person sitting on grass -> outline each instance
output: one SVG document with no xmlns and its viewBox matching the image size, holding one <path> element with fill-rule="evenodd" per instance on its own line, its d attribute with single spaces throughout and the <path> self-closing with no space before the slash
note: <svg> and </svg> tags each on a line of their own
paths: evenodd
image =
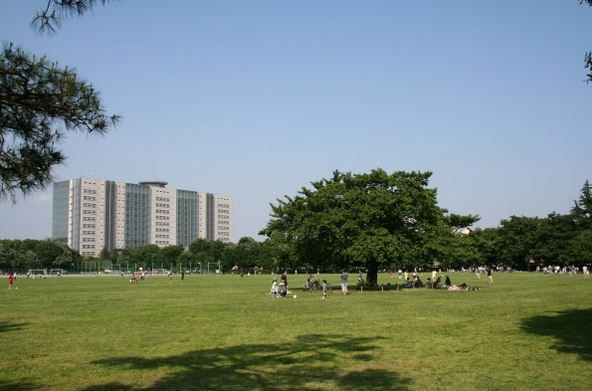
<svg viewBox="0 0 592 391">
<path fill-rule="evenodd" d="M 413 288 L 413 283 L 411 282 L 409 277 L 407 277 L 405 281 L 402 285 L 402 288 Z"/>
<path fill-rule="evenodd" d="M 452 284 L 449 276 L 447 274 L 445 278 L 444 288 L 448 288 L 448 287 L 452 286 Z"/>
<path fill-rule="evenodd" d="M 433 284 L 430 277 L 428 277 L 426 282 L 425 287 L 427 289 L 433 289 Z"/>
<path fill-rule="evenodd" d="M 287 293 L 287 287 L 282 280 L 279 285 L 279 289 L 278 294 L 280 298 L 286 297 Z"/>
<path fill-rule="evenodd" d="M 271 293 L 272 297 L 275 298 L 278 296 L 278 284 L 276 279 L 273 279 L 273 280 L 270 293 Z"/>
<path fill-rule="evenodd" d="M 432 288 L 435 289 L 441 289 L 441 284 L 440 286 L 441 281 L 441 277 L 439 275 L 438 278 L 434 281 L 432 283 Z"/>
<path fill-rule="evenodd" d="M 413 284 L 414 288 L 421 288 L 425 286 L 418 275 L 415 278 L 414 282 Z"/>
</svg>

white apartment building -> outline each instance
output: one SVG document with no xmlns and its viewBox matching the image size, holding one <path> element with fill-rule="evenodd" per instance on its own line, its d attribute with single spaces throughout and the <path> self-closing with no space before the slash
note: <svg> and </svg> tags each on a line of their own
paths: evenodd
<svg viewBox="0 0 592 391">
<path fill-rule="evenodd" d="M 233 238 L 233 201 L 231 196 L 185 190 L 167 188 L 165 182 L 142 182 L 135 184 L 89 178 L 76 178 L 54 183 L 53 202 L 52 237 L 65 243 L 85 256 L 98 256 L 104 248 L 108 250 L 137 247 L 149 244 L 155 244 L 159 246 L 176 245 L 187 246 L 196 239 L 201 238 L 231 242 Z"/>
</svg>

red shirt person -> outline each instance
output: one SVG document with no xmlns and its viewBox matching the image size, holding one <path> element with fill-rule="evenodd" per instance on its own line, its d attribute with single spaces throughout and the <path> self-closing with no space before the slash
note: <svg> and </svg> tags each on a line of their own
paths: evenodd
<svg viewBox="0 0 592 391">
<path fill-rule="evenodd" d="M 9 289 L 11 289 L 14 281 L 14 276 L 13 274 L 9 274 L 8 279 Z"/>
</svg>

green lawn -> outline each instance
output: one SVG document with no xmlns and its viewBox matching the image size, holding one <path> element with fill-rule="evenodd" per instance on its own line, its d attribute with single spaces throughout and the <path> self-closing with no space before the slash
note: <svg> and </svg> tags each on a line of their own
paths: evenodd
<svg viewBox="0 0 592 391">
<path fill-rule="evenodd" d="M 427 291 L 422 289 L 394 292 L 352 292 L 344 297 L 334 290 L 324 302 L 320 294 L 300 291 L 306 276 L 289 276 L 292 293 L 298 298 L 272 299 L 269 295 L 271 276 L 190 276 L 183 285 L 177 275 L 171 284 L 167 277 L 152 277 L 133 288 L 124 277 L 67 277 L 38 280 L 16 279 L 17 289 L 8 290 L 4 280 L 0 294 L 0 390 L 205 390 L 514 390 L 592 390 L 592 280 L 579 276 L 516 273 L 511 275 L 496 274 L 494 286 L 487 286 L 486 276 L 479 280 L 470 274 L 451 274 L 454 283 L 466 282 L 482 287 L 480 292 Z M 397 282 L 386 274 L 379 276 L 379 283 Z M 321 276 L 338 285 L 338 275 Z"/>
</svg>

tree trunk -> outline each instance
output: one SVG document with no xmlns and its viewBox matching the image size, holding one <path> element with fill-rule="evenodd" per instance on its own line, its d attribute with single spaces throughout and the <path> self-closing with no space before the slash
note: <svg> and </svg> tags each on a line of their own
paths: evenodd
<svg viewBox="0 0 592 391">
<path fill-rule="evenodd" d="M 368 286 L 375 286 L 377 285 L 378 263 L 375 261 L 368 261 L 367 264 L 367 272 L 366 281 Z"/>
</svg>

